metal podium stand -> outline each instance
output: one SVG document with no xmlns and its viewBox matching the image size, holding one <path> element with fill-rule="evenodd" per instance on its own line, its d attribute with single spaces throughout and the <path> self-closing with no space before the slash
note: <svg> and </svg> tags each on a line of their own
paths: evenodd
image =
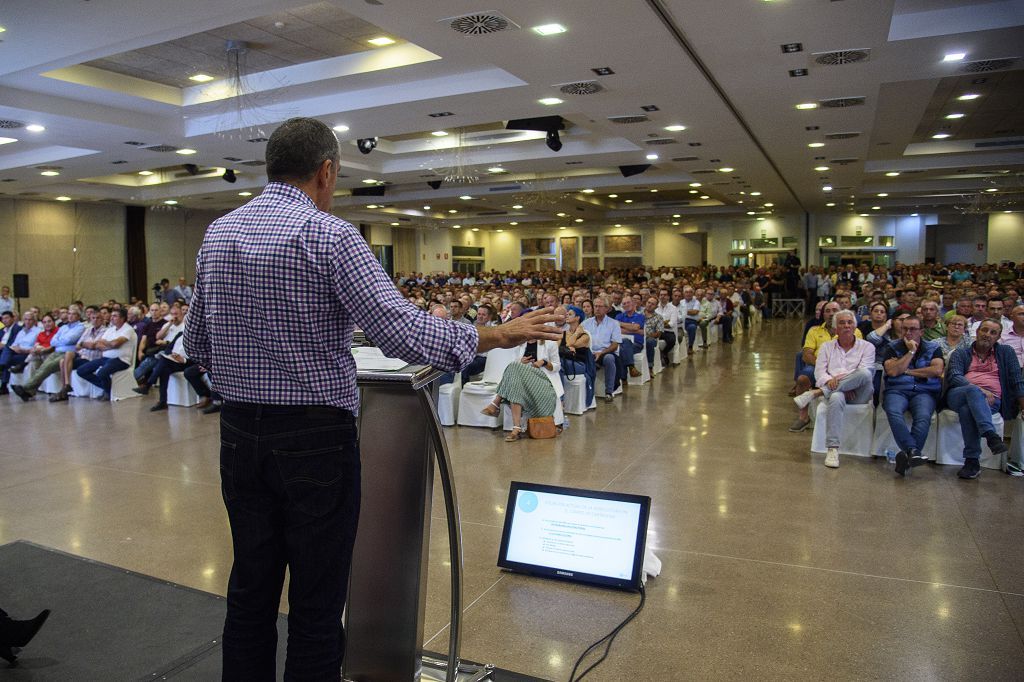
<svg viewBox="0 0 1024 682">
<path fill-rule="evenodd" d="M 346 616 L 346 650 L 342 677 L 353 682 L 388 682 L 430 680 L 464 682 L 488 679 L 492 666 L 465 665 L 460 660 L 463 562 L 459 510 L 447 448 L 435 411 L 436 381 L 441 373 L 426 366 L 409 366 L 394 372 L 358 371 L 361 409 L 358 420 L 362 468 L 361 511 L 353 556 Z M 447 661 L 424 658 L 422 649 L 432 497 L 435 459 L 442 484 L 447 515 L 451 571 L 451 623 Z"/>
</svg>

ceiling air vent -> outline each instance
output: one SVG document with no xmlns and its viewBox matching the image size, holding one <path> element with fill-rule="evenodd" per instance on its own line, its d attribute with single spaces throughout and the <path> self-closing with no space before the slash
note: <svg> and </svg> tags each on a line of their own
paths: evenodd
<svg viewBox="0 0 1024 682">
<path fill-rule="evenodd" d="M 716 173 L 716 170 L 712 169 L 700 169 L 691 171 L 690 170 L 691 174 L 711 174 Z"/>
<path fill-rule="evenodd" d="M 664 145 L 677 144 L 678 140 L 671 138 L 658 138 L 654 139 L 646 140 L 644 144 L 651 145 Z"/>
<path fill-rule="evenodd" d="M 819 105 L 825 108 L 841 108 L 864 105 L 867 98 L 860 96 L 855 97 L 845 97 L 820 100 Z"/>
<path fill-rule="evenodd" d="M 983 60 L 968 62 L 962 66 L 962 71 L 966 73 L 981 73 L 1000 70 L 1008 68 L 1012 66 L 1020 59 L 1016 57 L 1014 58 L 1007 58 Z"/>
<path fill-rule="evenodd" d="M 4 119 L 0 119 L 0 129 L 18 129 L 24 127 L 24 123 L 19 121 Z"/>
<path fill-rule="evenodd" d="M 843 132 L 839 133 L 834 133 L 826 134 L 824 139 L 835 140 L 841 140 L 854 138 L 859 136 L 862 134 L 859 132 Z"/>
<path fill-rule="evenodd" d="M 239 163 L 238 165 L 249 166 L 263 166 L 267 162 L 260 160 L 251 160 L 245 161 Z"/>
<path fill-rule="evenodd" d="M 869 60 L 870 53 L 870 49 L 853 49 L 819 53 L 813 53 L 815 63 L 825 66 L 830 66 L 850 64 Z"/>
<path fill-rule="evenodd" d="M 674 162 L 686 162 L 699 160 L 699 157 L 693 156 L 684 156 L 680 157 L 675 157 L 671 159 Z"/>
<path fill-rule="evenodd" d="M 625 115 L 623 116 L 614 116 L 608 117 L 608 121 L 619 124 L 631 124 L 647 122 L 651 119 L 645 115 Z"/>
<path fill-rule="evenodd" d="M 125 144 L 133 146 L 145 146 L 146 143 L 137 141 L 126 141 Z"/>
<path fill-rule="evenodd" d="M 452 30 L 465 35 L 479 35 L 490 34 L 510 30 L 516 30 L 520 27 L 501 13 L 494 11 L 474 13 L 443 19 L 439 23 L 447 23 Z"/>
<path fill-rule="evenodd" d="M 178 150 L 178 148 L 174 146 L 166 145 L 156 145 L 154 146 L 146 147 L 146 150 L 157 152 L 174 152 Z"/>
<path fill-rule="evenodd" d="M 835 165 L 847 165 L 858 162 L 860 159 L 853 157 L 851 158 L 840 158 L 832 159 L 831 163 Z"/>
<path fill-rule="evenodd" d="M 508 215 L 508 211 L 495 210 L 497 211 L 489 211 L 479 212 L 475 215 L 480 216 L 503 216 Z"/>
<path fill-rule="evenodd" d="M 116 160 L 111 162 L 112 165 L 118 165 L 125 164 L 128 162 L 125 160 Z"/>
<path fill-rule="evenodd" d="M 231 157 L 223 157 L 225 161 L 226 160 L 232 162 L 237 162 L 242 160 L 241 158 L 237 157 L 229 156 Z"/>
<path fill-rule="evenodd" d="M 581 81 L 556 85 L 563 94 L 572 95 L 587 95 L 596 94 L 603 91 L 604 87 L 596 81 Z"/>
<path fill-rule="evenodd" d="M 58 171 L 63 170 L 63 167 L 58 165 L 41 165 L 34 167 L 38 170 L 43 171 Z"/>
</svg>

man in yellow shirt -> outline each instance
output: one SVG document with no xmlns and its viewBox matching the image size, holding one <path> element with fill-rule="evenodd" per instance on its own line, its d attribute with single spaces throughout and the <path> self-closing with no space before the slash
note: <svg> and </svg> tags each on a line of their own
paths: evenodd
<svg viewBox="0 0 1024 682">
<path fill-rule="evenodd" d="M 808 330 L 803 343 L 802 356 L 803 367 L 799 370 L 796 386 L 796 395 L 800 395 L 814 387 L 814 369 L 819 349 L 826 342 L 836 337 L 831 323 L 833 316 L 842 308 L 837 301 L 831 301 L 823 307 L 823 324 L 815 326 Z M 810 425 L 809 412 L 809 406 L 800 407 L 798 418 L 789 427 L 790 432 L 799 432 L 804 430 Z M 863 338 L 859 328 L 855 334 L 856 338 Z"/>
</svg>

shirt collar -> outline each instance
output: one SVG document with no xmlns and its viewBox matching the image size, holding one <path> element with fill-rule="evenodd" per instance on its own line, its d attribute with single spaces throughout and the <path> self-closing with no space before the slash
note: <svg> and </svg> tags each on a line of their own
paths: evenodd
<svg viewBox="0 0 1024 682">
<path fill-rule="evenodd" d="M 274 198 L 281 198 L 288 199 L 309 205 L 311 207 L 316 208 L 315 204 L 308 194 L 294 185 L 285 182 L 271 181 L 264 188 L 262 195 Z"/>
</svg>

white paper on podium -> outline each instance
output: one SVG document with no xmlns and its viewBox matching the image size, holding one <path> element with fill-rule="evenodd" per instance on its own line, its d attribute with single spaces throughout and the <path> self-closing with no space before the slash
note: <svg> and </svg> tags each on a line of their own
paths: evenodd
<svg viewBox="0 0 1024 682">
<path fill-rule="evenodd" d="M 401 359 L 385 357 L 379 348 L 373 347 L 355 347 L 352 351 L 356 364 L 357 370 L 370 371 L 396 371 L 405 367 L 409 364 Z"/>
</svg>

